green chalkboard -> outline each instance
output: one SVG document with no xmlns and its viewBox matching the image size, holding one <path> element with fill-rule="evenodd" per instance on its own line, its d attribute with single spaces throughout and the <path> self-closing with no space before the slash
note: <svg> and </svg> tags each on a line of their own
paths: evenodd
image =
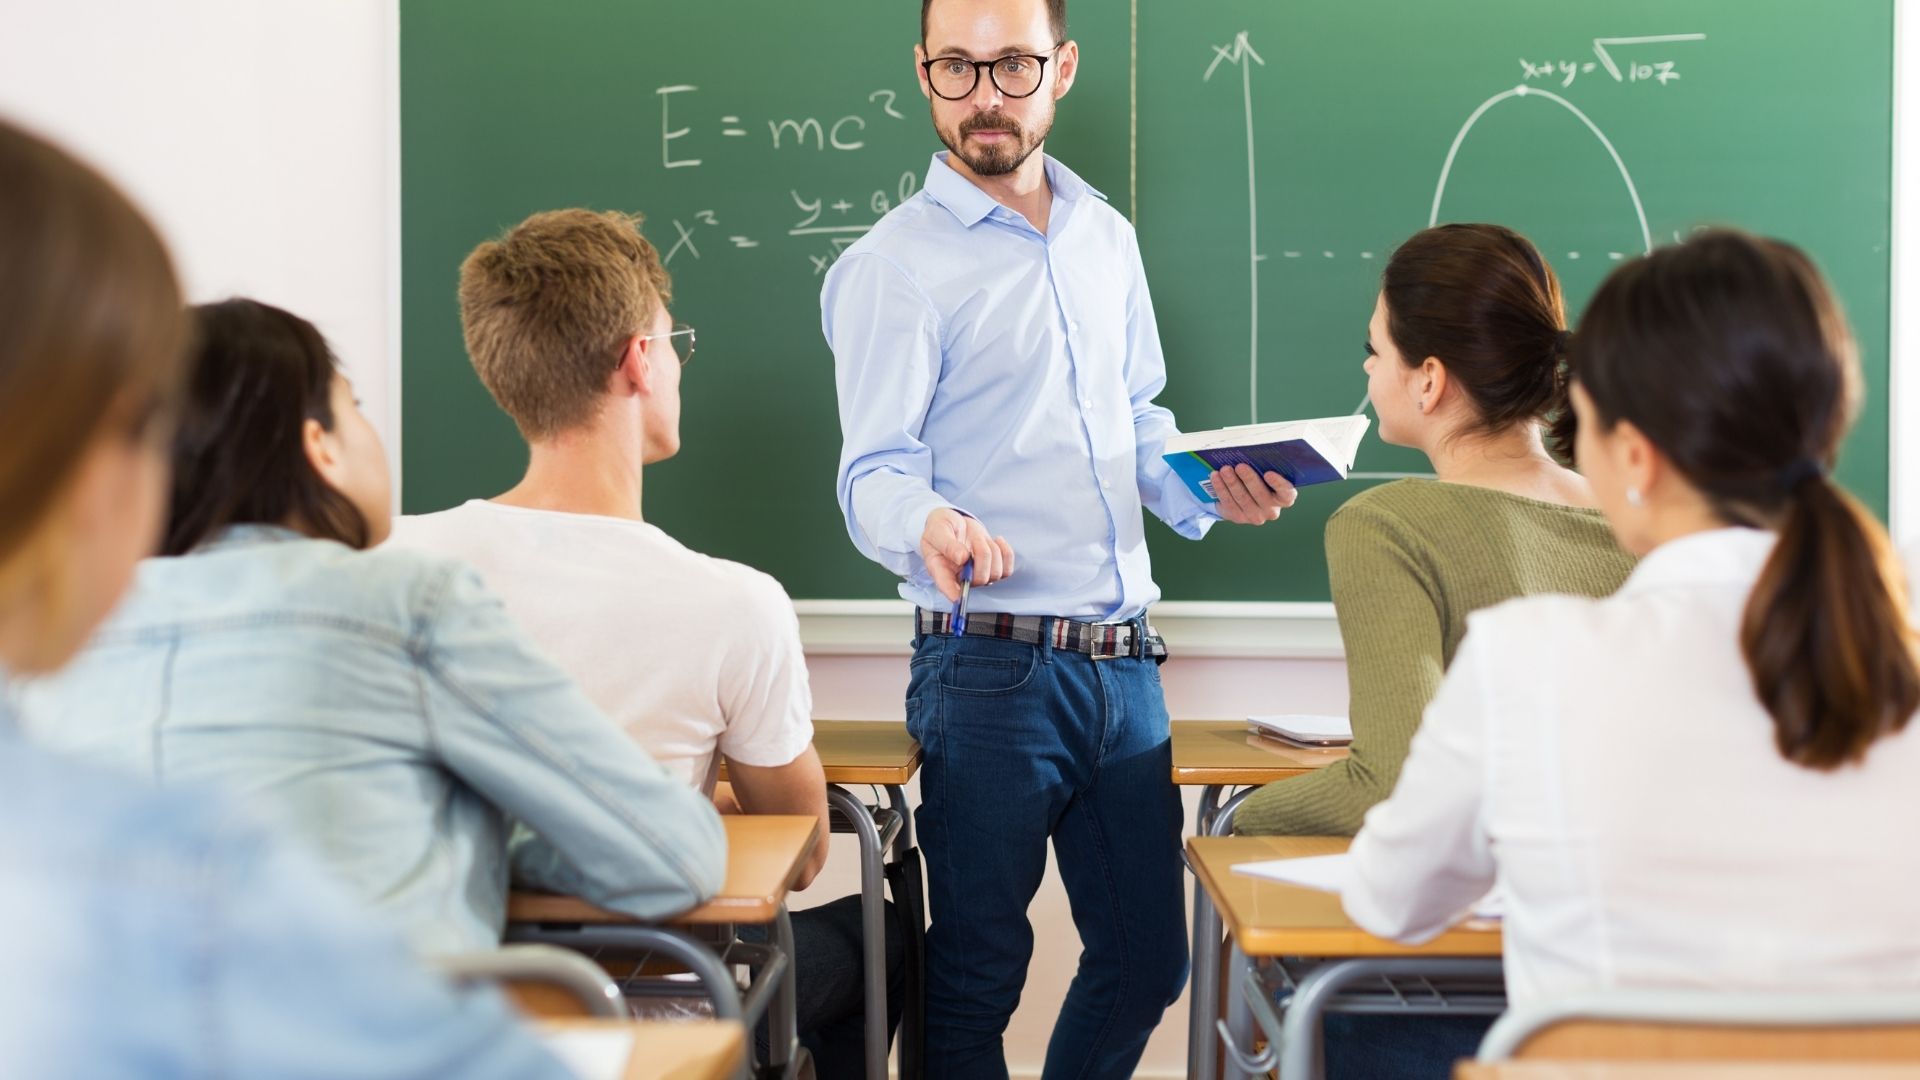
<svg viewBox="0 0 1920 1080">
<path fill-rule="evenodd" d="M 1289 3 L 1266 0 L 1076 0 L 1069 14 L 1084 65 L 1048 145 L 1137 223 L 1171 374 L 1162 398 L 1188 429 L 1354 411 L 1364 396 L 1360 349 L 1382 262 L 1397 241 L 1434 220 L 1496 220 L 1531 235 L 1559 271 L 1575 312 L 1614 263 L 1705 224 L 1730 223 L 1799 241 L 1830 274 L 1860 333 L 1870 399 L 1845 455 L 1840 479 L 1884 516 L 1888 490 L 1887 386 L 1893 0 L 1810 6 L 1795 0 L 1635 0 Z M 510 487 L 525 453 L 465 362 L 454 298 L 458 264 L 473 245 L 539 209 L 575 205 L 642 211 L 675 279 L 675 316 L 698 326 L 701 346 L 683 384 L 685 451 L 648 472 L 648 517 L 695 547 L 772 571 L 798 599 L 890 597 L 894 582 L 852 550 L 832 496 L 838 443 L 830 356 L 819 334 L 818 276 L 865 225 L 917 188 L 936 143 L 911 68 L 918 9 L 902 0 L 646 5 L 606 1 L 403 0 L 401 7 L 403 314 L 403 503 L 415 513 Z M 1320 534 L 1326 515 L 1363 486 L 1426 467 L 1419 455 L 1368 440 L 1357 467 L 1367 478 L 1311 490 L 1276 526 L 1221 529 L 1197 545 L 1150 525 L 1155 571 L 1169 600 L 1325 600 Z"/>
</svg>

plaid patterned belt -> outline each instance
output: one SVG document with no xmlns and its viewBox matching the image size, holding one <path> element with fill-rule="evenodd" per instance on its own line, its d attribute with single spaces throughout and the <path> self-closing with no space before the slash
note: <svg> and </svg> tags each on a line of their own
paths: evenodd
<svg viewBox="0 0 1920 1080">
<path fill-rule="evenodd" d="M 968 614 L 964 636 L 978 636 L 1017 641 L 1035 645 L 1050 643 L 1052 647 L 1086 654 L 1095 660 L 1136 657 L 1158 659 L 1166 657 L 1168 652 L 1164 639 L 1148 624 L 1139 621 L 1124 623 L 1092 623 L 1056 617 L 979 612 Z M 916 608 L 916 635 L 945 635 L 951 633 L 951 614 Z"/>
</svg>

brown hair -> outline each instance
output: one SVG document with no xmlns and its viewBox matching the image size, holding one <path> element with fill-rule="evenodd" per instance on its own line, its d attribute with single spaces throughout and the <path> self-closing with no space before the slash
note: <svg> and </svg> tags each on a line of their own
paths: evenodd
<svg viewBox="0 0 1920 1080">
<path fill-rule="evenodd" d="M 0 327 L 0 429 L 8 443 L 0 463 L 0 588 L 12 599 L 61 578 L 59 540 L 49 534 L 50 512 L 94 439 L 113 425 L 130 438 L 150 438 L 171 421 L 181 381 L 186 326 L 175 269 L 155 229 L 118 189 L 86 165 L 34 135 L 0 120 Z"/>
<path fill-rule="evenodd" d="M 1886 532 L 1861 506 L 1826 477 L 1861 397 L 1857 350 L 1843 313 L 1808 256 L 1790 244 L 1717 229 L 1622 266 L 1603 284 L 1585 313 L 1571 356 L 1572 371 L 1608 429 L 1623 419 L 1632 422 L 1729 523 L 1778 530 L 1778 541 L 1746 605 L 1740 639 L 1756 694 L 1773 719 L 1778 750 L 1796 764 L 1825 770 L 1861 760 L 1879 737 L 1902 729 L 1920 703 L 1920 675 L 1904 577 Z"/>
<path fill-rule="evenodd" d="M 670 302 L 671 282 L 654 246 L 639 234 L 639 214 L 568 209 L 534 214 L 498 239 L 483 243 L 472 252 L 461 267 L 459 297 L 467 350 L 481 381 L 529 441 L 544 439 L 590 420 L 597 409 L 627 338 L 646 332 L 658 310 Z"/>
<path fill-rule="evenodd" d="M 1064 43 L 1068 38 L 1067 15 L 1067 0 L 1047 0 L 1047 6 L 1050 28 L 1055 44 Z M 921 42 L 924 48 L 927 33 L 928 15 L 934 0 L 922 0 L 921 27 Z"/>
<path fill-rule="evenodd" d="M 324 338 L 310 322 L 281 309 L 246 298 L 194 307 L 197 347 L 189 394 L 174 445 L 172 498 L 162 551 L 169 556 L 185 554 L 227 527 L 248 524 L 297 524 L 305 533 L 359 548 L 367 547 L 370 530 L 356 506 L 315 471 L 304 447 L 304 420 L 312 419 L 331 432 L 336 422 L 330 397 L 338 363 Z"/>
<path fill-rule="evenodd" d="M 1409 367 L 1417 367 L 1430 356 L 1440 360 L 1477 410 L 1479 421 L 1467 431 L 1489 434 L 1526 422 L 1568 415 L 1562 356 L 1566 344 L 1564 304 L 1558 279 L 1533 245 L 1514 230 L 1491 224 L 1449 224 L 1423 230 L 1402 244 L 1389 259 L 1381 276 L 1390 336 Z M 1549 442 L 1562 458 L 1571 460 L 1570 430 L 1556 425 Z"/>
</svg>

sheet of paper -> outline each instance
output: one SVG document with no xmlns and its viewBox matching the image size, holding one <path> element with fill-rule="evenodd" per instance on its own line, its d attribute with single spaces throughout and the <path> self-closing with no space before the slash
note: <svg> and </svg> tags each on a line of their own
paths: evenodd
<svg viewBox="0 0 1920 1080">
<path fill-rule="evenodd" d="M 1233 865 L 1232 872 L 1335 893 L 1343 892 L 1349 880 L 1350 858 L 1346 853 L 1330 855 L 1268 860 Z"/>
<path fill-rule="evenodd" d="M 628 1063 L 634 1051 L 634 1034 L 631 1030 L 563 1029 L 541 1031 L 541 1040 L 576 1076 L 588 1080 L 618 1080 L 625 1075 Z"/>
<path fill-rule="evenodd" d="M 1333 893 L 1343 893 L 1351 881 L 1351 863 L 1349 853 L 1268 860 L 1232 865 L 1232 872 Z M 1474 918 L 1496 920 L 1501 918 L 1504 910 L 1504 897 L 1497 887 L 1472 905 L 1466 914 Z"/>
</svg>

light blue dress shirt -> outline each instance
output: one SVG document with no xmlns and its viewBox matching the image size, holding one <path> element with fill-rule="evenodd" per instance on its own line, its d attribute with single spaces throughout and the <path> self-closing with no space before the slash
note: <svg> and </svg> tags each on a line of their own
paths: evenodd
<svg viewBox="0 0 1920 1080">
<path fill-rule="evenodd" d="M 160 784 L 222 788 L 249 797 L 315 851 L 353 893 L 393 919 L 422 953 L 497 948 L 506 914 L 510 830 L 524 825 L 511 852 L 512 877 L 643 918 L 657 918 L 694 906 L 719 889 L 725 870 L 725 834 L 711 801 L 663 769 L 589 701 L 570 678 L 536 651 L 466 563 L 418 552 L 383 548 L 362 552 L 274 527 L 233 527 L 185 557 L 147 559 L 125 601 L 81 655 L 59 674 L 13 686 L 21 731 L 38 744 Z"/>
<path fill-rule="evenodd" d="M 194 792 L 156 791 L 133 779 L 93 770 L 24 744 L 11 730 L 0 704 L 0 886 L 0 924 L 8 928 L 0 986 L 0 1075 L 13 1080 L 165 1080 L 193 1078 L 424 1080 L 561 1080 L 572 1075 L 521 1026 L 496 992 L 459 992 L 422 970 L 397 934 L 364 910 L 312 860 L 229 803 Z"/>
<path fill-rule="evenodd" d="M 1051 156 L 1044 161 L 1054 200 L 1045 234 L 951 169 L 942 153 L 934 156 L 924 188 L 888 214 L 832 266 L 822 294 L 823 330 L 834 355 L 843 444 L 837 494 L 852 539 L 861 552 L 905 579 L 899 595 L 929 610 L 947 607 L 917 552 L 926 518 L 935 508 L 956 508 L 1008 540 L 1016 554 L 1015 574 L 970 598 L 973 610 L 1105 620 L 1132 619 L 1158 599 L 1144 538 L 1143 505 L 1187 538 L 1199 539 L 1217 518 L 1160 459 L 1162 445 L 1177 429 L 1171 412 L 1153 404 L 1167 376 L 1133 227 L 1092 188 Z"/>
</svg>

